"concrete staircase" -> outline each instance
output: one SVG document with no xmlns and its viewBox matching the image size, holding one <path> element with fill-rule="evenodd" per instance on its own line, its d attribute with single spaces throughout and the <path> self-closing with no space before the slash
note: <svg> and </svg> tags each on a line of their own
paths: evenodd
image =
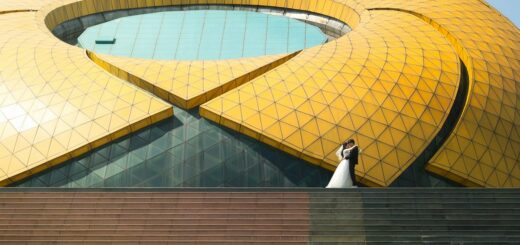
<svg viewBox="0 0 520 245">
<path fill-rule="evenodd" d="M 520 189 L 409 189 L 401 188 L 373 189 L 363 188 L 340 190 L 310 189 L 27 189 L 5 188 L 0 190 L 0 244 L 104 244 L 305 244 L 401 244 L 405 243 L 456 244 L 520 244 Z"/>
<path fill-rule="evenodd" d="M 361 189 L 333 192 L 310 192 L 311 205 L 311 243 L 318 243 L 347 241 L 374 244 L 485 244 L 520 244 L 520 190 L 516 189 L 419 189 L 390 188 L 386 189 Z"/>
</svg>

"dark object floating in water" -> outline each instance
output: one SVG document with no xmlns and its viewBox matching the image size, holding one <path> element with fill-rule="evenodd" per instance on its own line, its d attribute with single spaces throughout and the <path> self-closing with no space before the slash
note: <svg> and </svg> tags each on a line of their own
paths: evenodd
<svg viewBox="0 0 520 245">
<path fill-rule="evenodd" d="M 98 44 L 115 44 L 116 40 L 115 38 L 111 37 L 98 37 L 100 38 L 96 39 L 95 43 Z"/>
</svg>

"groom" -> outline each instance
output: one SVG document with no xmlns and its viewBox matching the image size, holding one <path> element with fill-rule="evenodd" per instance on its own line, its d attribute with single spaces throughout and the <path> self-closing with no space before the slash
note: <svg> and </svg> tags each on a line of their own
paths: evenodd
<svg viewBox="0 0 520 245">
<path fill-rule="evenodd" d="M 358 163 L 358 155 L 359 151 L 358 147 L 355 143 L 354 139 L 349 139 L 347 142 L 347 148 L 355 147 L 351 150 L 350 155 L 345 158 L 349 160 L 349 171 L 352 181 L 353 186 L 357 186 L 355 171 L 355 167 Z"/>
</svg>

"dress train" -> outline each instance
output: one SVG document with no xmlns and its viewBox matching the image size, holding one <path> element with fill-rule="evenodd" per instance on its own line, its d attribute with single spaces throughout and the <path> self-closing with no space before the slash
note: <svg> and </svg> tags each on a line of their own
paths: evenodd
<svg viewBox="0 0 520 245">
<path fill-rule="evenodd" d="M 347 149 L 343 149 L 342 145 L 335 154 L 337 155 L 339 160 L 341 160 L 326 188 L 352 188 L 353 186 L 352 180 L 350 176 L 349 164 L 350 164 L 349 160 L 345 159 L 350 153 L 351 148 Z M 342 156 L 342 152 L 345 157 L 343 157 Z"/>
</svg>

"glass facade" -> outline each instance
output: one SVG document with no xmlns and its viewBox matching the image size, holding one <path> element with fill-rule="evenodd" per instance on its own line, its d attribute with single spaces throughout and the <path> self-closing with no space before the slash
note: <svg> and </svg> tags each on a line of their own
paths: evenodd
<svg viewBox="0 0 520 245">
<path fill-rule="evenodd" d="M 78 39 L 79 45 L 94 52 L 129 57 L 166 60 L 211 60 L 261 56 L 274 54 L 289 53 L 321 44 L 326 42 L 327 38 L 318 27 L 293 19 L 282 16 L 277 16 L 254 12 L 242 11 L 208 10 L 192 10 L 190 11 L 177 11 L 161 12 L 124 17 L 120 18 L 87 28 Z M 105 43 L 104 40 L 112 40 L 115 38 L 115 44 Z"/>
<path fill-rule="evenodd" d="M 13 185 L 21 187 L 313 187 L 326 186 L 332 173 L 317 166 L 312 165 L 248 137 L 223 128 L 200 117 L 197 110 L 185 111 L 175 107 L 175 116 L 95 150 L 63 164 L 45 171 Z"/>
<path fill-rule="evenodd" d="M 403 172 L 389 187 L 437 187 L 441 188 L 446 187 L 463 187 L 459 184 L 433 174 L 426 171 L 424 162 L 416 162 Z"/>
</svg>

